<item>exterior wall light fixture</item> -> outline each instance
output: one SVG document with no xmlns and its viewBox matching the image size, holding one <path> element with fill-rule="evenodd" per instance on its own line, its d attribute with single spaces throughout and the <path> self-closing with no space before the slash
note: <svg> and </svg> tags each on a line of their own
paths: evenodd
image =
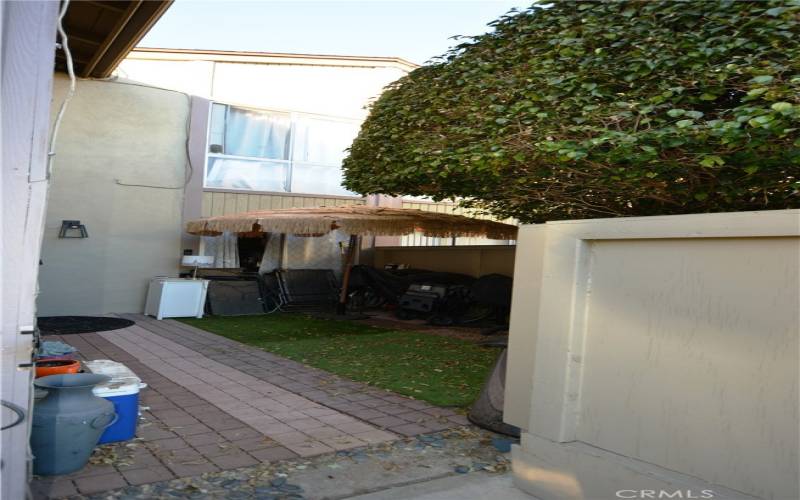
<svg viewBox="0 0 800 500">
<path fill-rule="evenodd" d="M 88 238 L 88 233 L 84 224 L 81 224 L 80 220 L 62 220 L 61 227 L 59 233 L 59 238 Z"/>
</svg>

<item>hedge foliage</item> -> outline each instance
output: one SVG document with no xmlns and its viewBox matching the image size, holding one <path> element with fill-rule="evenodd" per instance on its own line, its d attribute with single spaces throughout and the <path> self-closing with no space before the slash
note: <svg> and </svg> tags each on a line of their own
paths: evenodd
<svg viewBox="0 0 800 500">
<path fill-rule="evenodd" d="M 547 9 L 534 7 L 493 22 L 496 31 L 469 39 L 438 60 L 417 69 L 391 86 L 375 103 L 344 164 L 346 187 L 357 192 L 432 196 L 437 200 L 463 196 L 468 204 L 502 217 L 515 217 L 525 222 L 598 217 L 776 209 L 800 206 L 800 0 L 740 1 L 693 1 L 557 2 Z"/>
</svg>

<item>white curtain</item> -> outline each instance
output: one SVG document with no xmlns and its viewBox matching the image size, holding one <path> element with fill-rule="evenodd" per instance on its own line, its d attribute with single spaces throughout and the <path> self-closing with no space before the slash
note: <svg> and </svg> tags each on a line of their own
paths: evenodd
<svg viewBox="0 0 800 500">
<path fill-rule="evenodd" d="M 354 195 L 341 186 L 342 176 L 341 165 L 346 153 L 358 131 L 358 124 L 303 116 L 299 116 L 295 124 L 295 134 L 293 145 L 291 187 L 292 192 L 344 195 Z"/>
<path fill-rule="evenodd" d="M 289 146 L 290 142 L 291 116 L 286 113 L 262 112 L 233 107 L 215 106 L 212 111 L 212 133 L 215 143 L 221 143 L 221 154 L 256 158 L 260 159 L 225 158 L 210 156 L 208 162 L 205 181 L 207 187 L 226 188 L 286 192 L 289 164 L 269 160 L 288 160 L 290 156 Z"/>
<path fill-rule="evenodd" d="M 211 187 L 265 191 L 285 192 L 288 169 L 288 164 L 284 163 L 265 161 L 233 159 L 210 157 L 205 181 L 207 187 Z"/>
<path fill-rule="evenodd" d="M 276 270 L 280 268 L 282 250 L 280 234 L 270 234 L 267 241 L 259 270 L 260 274 L 268 273 Z"/>
<path fill-rule="evenodd" d="M 213 108 L 209 138 L 215 146 L 209 156 L 204 184 L 208 187 L 278 192 L 291 192 L 338 195 L 355 195 L 342 187 L 341 163 L 358 131 L 358 124 L 350 122 L 305 115 L 294 115 L 294 127 L 291 113 L 260 111 L 215 104 Z M 229 158 L 221 155 L 240 157 L 246 158 Z"/>
<path fill-rule="evenodd" d="M 268 159 L 289 160 L 289 151 L 291 120 L 290 115 L 285 113 L 261 112 L 232 107 L 229 107 L 225 131 L 225 147 L 224 154 Z"/>
<path fill-rule="evenodd" d="M 293 161 L 336 166 L 340 166 L 346 154 L 345 150 L 351 145 L 358 132 L 359 128 L 357 124 L 353 123 L 301 116 L 297 120 L 295 127 L 295 135 L 293 147 Z"/>
<path fill-rule="evenodd" d="M 214 256 L 214 268 L 239 268 L 238 243 L 237 235 L 226 232 L 222 235 L 214 237 L 203 237 L 203 254 L 209 256 Z"/>
<path fill-rule="evenodd" d="M 285 239 L 285 257 L 282 269 L 332 269 L 337 278 L 341 277 L 343 266 L 343 252 L 346 248 L 349 240 L 349 235 L 338 231 L 332 231 L 324 235 L 316 237 L 303 237 L 287 235 Z M 281 254 L 284 250 L 280 244 L 281 238 L 277 235 L 272 235 L 269 239 L 261 262 L 260 273 L 267 273 L 278 269 Z"/>
</svg>

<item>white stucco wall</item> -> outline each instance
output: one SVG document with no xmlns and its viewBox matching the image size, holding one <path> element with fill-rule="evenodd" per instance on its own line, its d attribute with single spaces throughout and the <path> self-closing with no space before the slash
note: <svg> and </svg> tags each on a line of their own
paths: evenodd
<svg viewBox="0 0 800 500">
<path fill-rule="evenodd" d="M 39 315 L 77 315 L 143 311 L 147 280 L 153 275 L 176 275 L 181 253 L 181 216 L 184 182 L 187 168 L 186 141 L 189 100 L 186 95 L 170 91 L 111 82 L 81 80 L 61 126 L 51 183 L 43 247 L 38 304 Z M 85 239 L 58 239 L 61 220 L 79 220 L 86 225 L 89 237 Z M 58 102 L 65 92 L 67 81 L 62 75 L 56 75 L 54 97 Z M 119 183 L 144 184 L 163 188 L 123 186 Z"/>
<path fill-rule="evenodd" d="M 740 498 L 795 499 L 800 495 L 798 488 L 798 399 L 800 367 L 800 210 L 558 222 L 522 228 L 518 244 L 510 338 L 509 377 L 506 395 L 506 420 L 525 429 L 521 445 L 513 452 L 516 483 L 539 498 L 669 498 L 641 496 L 641 490 L 683 492 L 679 498 Z"/>
</svg>

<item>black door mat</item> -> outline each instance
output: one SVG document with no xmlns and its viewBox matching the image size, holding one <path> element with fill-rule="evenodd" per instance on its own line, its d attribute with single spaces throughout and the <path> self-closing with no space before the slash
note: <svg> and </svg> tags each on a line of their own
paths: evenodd
<svg viewBox="0 0 800 500">
<path fill-rule="evenodd" d="M 77 316 L 51 316 L 51 317 L 38 317 L 38 325 L 41 335 L 64 335 L 86 333 L 104 331 L 121 329 L 135 324 L 135 322 L 127 319 L 111 317 Z"/>
</svg>

